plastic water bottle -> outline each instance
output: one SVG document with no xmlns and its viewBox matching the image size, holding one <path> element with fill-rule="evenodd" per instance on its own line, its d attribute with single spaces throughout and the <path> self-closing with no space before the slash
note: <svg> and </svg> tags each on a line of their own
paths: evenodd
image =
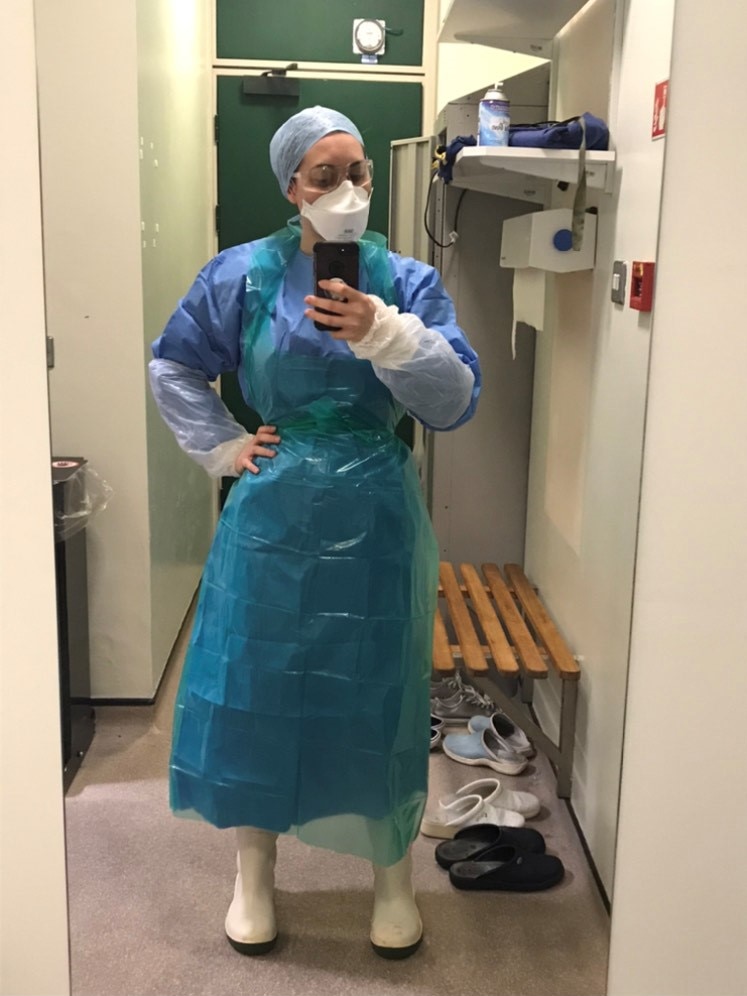
<svg viewBox="0 0 747 996">
<path fill-rule="evenodd" d="M 479 104 L 479 122 L 478 145 L 483 146 L 497 146 L 506 147 L 509 143 L 510 108 L 509 100 L 502 91 L 503 83 L 497 83 L 487 91 Z"/>
</svg>

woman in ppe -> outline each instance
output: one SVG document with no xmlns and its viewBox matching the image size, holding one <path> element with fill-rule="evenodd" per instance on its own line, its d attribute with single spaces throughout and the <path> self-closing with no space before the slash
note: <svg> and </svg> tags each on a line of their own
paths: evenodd
<svg viewBox="0 0 747 996">
<path fill-rule="evenodd" d="M 379 955 L 404 958 L 418 948 L 423 930 L 410 879 L 410 846 L 418 832 L 427 793 L 432 632 L 438 585 L 438 552 L 410 451 L 393 431 L 406 410 L 431 430 L 453 430 L 473 416 L 480 385 L 479 360 L 456 323 L 453 306 L 433 268 L 387 251 L 382 237 L 366 231 L 372 170 L 355 124 L 335 110 L 315 106 L 291 117 L 274 133 L 269 159 L 282 191 L 301 214 L 272 236 L 224 250 L 204 267 L 154 344 L 149 376 L 158 408 L 183 449 L 212 475 L 238 476 L 222 512 L 202 579 L 196 615 L 177 698 L 170 769 L 170 804 L 177 814 L 197 816 L 221 828 L 238 828 L 238 876 L 224 926 L 230 943 L 244 955 L 268 952 L 277 940 L 273 882 L 277 834 L 294 834 L 309 844 L 359 856 L 373 864 L 374 901 L 370 940 Z M 337 299 L 314 296 L 312 245 L 321 240 L 359 242 L 361 289 L 322 283 Z M 237 424 L 209 383 L 226 371 L 237 371 L 243 395 L 265 423 L 252 436 Z"/>
</svg>

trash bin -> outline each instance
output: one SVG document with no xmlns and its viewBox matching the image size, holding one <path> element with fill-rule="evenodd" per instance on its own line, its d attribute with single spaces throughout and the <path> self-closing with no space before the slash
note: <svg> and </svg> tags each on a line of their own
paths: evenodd
<svg viewBox="0 0 747 996">
<path fill-rule="evenodd" d="M 87 581 L 86 516 L 85 470 L 87 461 L 82 457 L 58 458 L 52 459 L 52 474 L 55 533 L 55 555 L 63 766 L 63 786 L 67 791 L 92 741 L 95 730 L 95 716 L 91 696 Z"/>
</svg>

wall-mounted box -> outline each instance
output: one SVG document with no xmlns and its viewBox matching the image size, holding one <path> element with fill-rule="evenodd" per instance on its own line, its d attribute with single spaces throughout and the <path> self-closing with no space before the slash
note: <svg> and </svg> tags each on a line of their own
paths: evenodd
<svg viewBox="0 0 747 996">
<path fill-rule="evenodd" d="M 598 216 L 592 213 L 585 214 L 582 247 L 578 250 L 572 249 L 572 212 L 570 208 L 559 209 L 534 212 L 508 219 L 503 223 L 500 262 L 501 266 L 509 268 L 522 268 L 529 267 L 555 272 L 570 272 L 594 268 Z"/>
<path fill-rule="evenodd" d="M 631 268 L 630 308 L 644 312 L 650 312 L 652 308 L 655 266 L 654 262 L 633 261 Z"/>
</svg>

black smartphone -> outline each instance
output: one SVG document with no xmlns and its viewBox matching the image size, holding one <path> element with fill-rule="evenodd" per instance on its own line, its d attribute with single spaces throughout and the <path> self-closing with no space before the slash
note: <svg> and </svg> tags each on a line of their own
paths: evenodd
<svg viewBox="0 0 747 996">
<path fill-rule="evenodd" d="M 359 285 L 359 248 L 357 242 L 316 242 L 313 248 L 315 295 L 321 297 L 333 298 L 335 293 L 319 288 L 319 280 L 342 280 L 349 286 L 357 289 Z M 315 321 L 314 324 L 317 329 L 327 331 L 335 328 Z"/>
</svg>

